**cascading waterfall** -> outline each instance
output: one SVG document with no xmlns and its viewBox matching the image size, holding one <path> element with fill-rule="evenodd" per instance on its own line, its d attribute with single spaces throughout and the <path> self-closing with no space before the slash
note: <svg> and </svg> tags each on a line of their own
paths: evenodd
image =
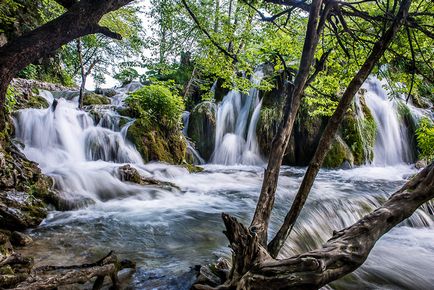
<svg viewBox="0 0 434 290">
<path fill-rule="evenodd" d="M 263 163 L 257 143 L 256 132 L 256 126 L 259 119 L 262 102 L 259 98 L 259 90 L 255 88 L 251 88 L 248 95 L 246 95 L 234 90 L 229 92 L 218 106 L 216 117 L 216 131 L 214 152 L 212 158 L 212 163 L 228 165 L 240 164 L 251 165 L 257 165 Z M 256 71 L 251 80 L 254 85 L 258 85 L 261 81 L 263 77 L 262 71 Z"/>
<path fill-rule="evenodd" d="M 383 83 L 376 78 L 372 77 L 362 86 L 367 89 L 366 98 L 366 102 L 371 111 L 377 126 L 376 142 L 374 148 L 374 155 L 373 164 L 377 166 L 396 165 L 396 164 L 409 163 L 412 161 L 412 154 L 410 146 L 409 135 L 407 129 L 402 121 L 400 121 L 398 110 L 398 99 L 389 99 L 387 91 L 383 87 Z"/>
<path fill-rule="evenodd" d="M 119 123 L 120 116 L 112 110 L 98 112 L 102 115 L 97 125 L 88 113 L 76 109 L 77 103 L 63 99 L 57 99 L 55 108 L 52 104 L 49 109 L 29 109 L 19 111 L 15 117 L 16 138 L 25 144 L 23 151 L 28 158 L 38 163 L 45 174 L 53 176 L 57 188 L 69 199 L 87 198 L 95 201 L 102 200 L 124 193 L 137 191 L 137 189 L 120 181 L 116 176 L 117 163 L 124 163 L 143 164 L 142 158 L 132 145 L 126 141 L 126 130 L 131 122 L 120 128 Z M 42 93 L 51 104 L 54 99 L 48 91 Z"/>
<path fill-rule="evenodd" d="M 220 213 L 224 211 L 237 216 L 243 223 L 248 223 L 256 205 L 255 201 L 260 190 L 264 172 L 261 166 L 239 166 L 235 164 L 262 164 L 256 140 L 256 128 L 261 106 L 257 90 L 252 89 L 248 96 L 231 91 L 218 107 L 216 145 L 213 162 L 231 165 L 204 165 L 205 171 L 192 175 L 184 168 L 158 163 L 144 164 L 139 154 L 126 139 L 127 130 L 134 120 L 124 120 L 109 106 L 92 109 L 92 114 L 78 110 L 74 96 L 68 101 L 58 98 L 56 108 L 20 110 L 15 117 L 16 138 L 25 144 L 23 151 L 28 158 L 38 162 L 43 172 L 54 178 L 56 187 L 67 199 L 84 201 L 72 211 L 66 212 L 53 211 L 41 226 L 33 231 L 34 243 L 23 251 L 30 251 L 37 264 L 64 264 L 65 259 L 78 264 L 84 255 L 90 257 L 115 248 L 124 257 L 136 260 L 138 268 L 131 285 L 137 289 L 189 289 L 191 285 L 185 273 L 191 265 L 208 263 L 212 254 L 231 256 L 224 236 L 215 234 L 215 226 L 221 226 Z M 337 230 L 347 227 L 378 206 L 411 175 L 417 172 L 411 165 L 380 167 L 360 167 L 347 170 L 320 170 L 309 198 L 291 237 L 282 251 L 282 256 L 290 256 L 319 247 Z M 431 267 L 434 262 L 434 239 L 433 202 L 428 202 L 407 220 L 381 239 L 364 265 L 354 273 L 334 283 L 337 289 L 430 289 L 434 283 Z M 375 165 L 405 162 L 405 145 L 400 146 L 400 154 L 389 157 L 382 155 L 386 149 L 395 150 L 399 138 L 407 138 L 398 134 L 386 135 L 389 127 L 401 129 L 394 105 L 387 101 L 385 93 L 375 84 L 365 84 L 369 90 L 366 100 L 379 126 L 377 141 L 382 136 L 381 142 L 375 152 L 379 159 L 374 159 Z M 305 169 L 283 166 L 276 192 L 275 218 L 271 220 L 271 231 L 275 231 L 288 209 L 288 200 L 292 200 Z M 121 181 L 117 169 L 128 162 L 143 175 L 172 183 L 174 187 L 143 186 Z M 114 98 L 114 103 L 121 104 L 125 95 L 126 88 Z M 49 92 L 42 92 L 50 104 L 55 99 Z M 184 114 L 185 131 L 188 127 L 188 114 Z M 259 82 L 262 74 L 258 72 L 253 80 Z"/>
</svg>

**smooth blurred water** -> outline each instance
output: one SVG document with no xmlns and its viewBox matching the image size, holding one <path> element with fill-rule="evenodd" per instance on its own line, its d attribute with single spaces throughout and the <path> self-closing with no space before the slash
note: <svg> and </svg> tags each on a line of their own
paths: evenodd
<svg viewBox="0 0 434 290">
<path fill-rule="evenodd" d="M 215 261 L 218 256 L 229 256 L 228 242 L 223 234 L 222 212 L 230 213 L 248 224 L 255 208 L 263 177 L 264 166 L 220 165 L 204 165 L 204 172 L 191 174 L 185 168 L 158 163 L 144 164 L 134 147 L 125 138 L 125 132 L 131 121 L 120 122 L 120 116 L 108 108 L 100 107 L 98 121 L 90 114 L 76 109 L 74 101 L 59 100 L 56 109 L 35 110 L 31 109 L 20 111 L 15 118 L 17 138 L 26 145 L 23 150 L 27 157 L 39 163 L 43 171 L 54 178 L 56 185 L 65 199 L 91 201 L 82 203 L 82 208 L 66 212 L 52 211 L 41 226 L 29 232 L 36 242 L 23 249 L 24 253 L 35 257 L 36 265 L 61 265 L 87 262 L 101 257 L 113 249 L 123 258 L 128 258 L 137 262 L 139 268 L 130 281 L 130 287 L 136 289 L 189 289 L 193 278 L 189 271 L 190 267 Z M 361 167 L 348 170 L 321 170 L 292 235 L 282 251 L 282 258 L 316 248 L 332 236 L 332 232 L 350 225 L 375 208 L 417 171 L 410 165 L 399 164 L 392 167 Z M 408 220 L 380 240 L 364 265 L 354 273 L 329 286 L 336 289 L 433 289 L 434 235 L 433 204 L 431 203 L 419 210 Z M 304 173 L 304 168 L 283 167 L 278 185 L 276 202 L 271 221 L 271 234 L 275 231 L 289 208 Z M 174 183 L 175 187 L 143 186 L 120 181 L 118 168 L 128 162 L 144 176 Z"/>
</svg>

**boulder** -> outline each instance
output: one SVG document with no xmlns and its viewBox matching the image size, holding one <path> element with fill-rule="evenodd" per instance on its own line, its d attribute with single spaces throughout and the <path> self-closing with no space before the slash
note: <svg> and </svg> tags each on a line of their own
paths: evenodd
<svg viewBox="0 0 434 290">
<path fill-rule="evenodd" d="M 84 95 L 83 100 L 83 104 L 84 106 L 95 105 L 107 105 L 111 104 L 111 100 L 107 97 L 106 96 L 90 92 L 86 92 Z"/>
<path fill-rule="evenodd" d="M 350 149 L 347 144 L 343 141 L 341 137 L 336 136 L 335 140 L 324 161 L 322 166 L 329 168 L 339 168 L 337 167 L 346 168 L 351 167 L 354 163 L 354 158 L 352 153 Z"/>
<path fill-rule="evenodd" d="M 24 192 L 14 191 L 6 191 L 0 192 L 0 228 L 10 230 L 21 230 L 38 226 L 47 215 L 47 211 L 42 201 Z"/>
<path fill-rule="evenodd" d="M 33 241 L 31 237 L 30 236 L 20 232 L 16 231 L 15 231 L 13 232 L 12 232 L 10 240 L 13 246 L 18 246 L 20 247 L 28 245 L 32 243 Z"/>
<path fill-rule="evenodd" d="M 145 116 L 143 116 L 138 119 L 128 128 L 127 135 L 128 140 L 133 143 L 145 162 L 154 161 L 161 161 L 173 164 L 181 164 L 185 161 L 187 148 L 186 141 L 179 128 L 166 128 L 155 122 Z"/>
<path fill-rule="evenodd" d="M 196 149 L 205 160 L 209 160 L 214 150 L 215 142 L 216 118 L 216 107 L 215 103 L 209 101 L 205 101 L 197 105 L 192 111 L 190 115 L 189 124 L 187 134 L 194 143 Z"/>
</svg>

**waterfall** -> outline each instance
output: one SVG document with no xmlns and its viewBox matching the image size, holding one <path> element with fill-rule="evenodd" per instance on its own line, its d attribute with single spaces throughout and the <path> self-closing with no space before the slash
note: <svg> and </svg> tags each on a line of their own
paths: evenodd
<svg viewBox="0 0 434 290">
<path fill-rule="evenodd" d="M 376 78 L 372 77 L 362 86 L 367 89 L 366 98 L 366 103 L 371 111 L 377 126 L 376 142 L 374 148 L 374 155 L 373 164 L 379 166 L 393 165 L 405 163 L 410 163 L 412 160 L 412 154 L 410 146 L 409 134 L 405 125 L 399 117 L 398 111 L 399 99 L 389 99 L 387 90 L 383 88 L 383 83 Z"/>
<path fill-rule="evenodd" d="M 56 188 L 60 190 L 66 199 L 73 199 L 82 198 L 94 200 L 102 200 L 135 190 L 131 185 L 124 184 L 116 177 L 116 170 L 120 163 L 143 164 L 142 158 L 133 145 L 126 140 L 126 131 L 132 120 L 122 127 L 118 125 L 120 117 L 116 112 L 109 110 L 96 112 L 101 115 L 100 120 L 97 125 L 89 113 L 76 109 L 76 102 L 63 99 L 57 99 L 55 105 L 53 102 L 54 98 L 51 93 L 44 91 L 41 95 L 53 104 L 47 109 L 27 109 L 18 111 L 14 118 L 16 138 L 24 144 L 23 152 L 31 160 L 37 162 L 44 173 L 53 177 L 55 181 Z"/>
<path fill-rule="evenodd" d="M 212 163 L 229 165 L 240 164 L 253 165 L 262 163 L 263 161 L 260 154 L 256 136 L 256 126 L 260 115 L 260 111 L 262 103 L 259 99 L 259 90 L 253 87 L 247 95 L 234 90 L 229 92 L 218 106 L 216 117 L 216 131 L 214 152 L 212 158 Z M 263 77 L 262 71 L 256 71 L 251 80 L 254 85 L 258 85 Z"/>
</svg>

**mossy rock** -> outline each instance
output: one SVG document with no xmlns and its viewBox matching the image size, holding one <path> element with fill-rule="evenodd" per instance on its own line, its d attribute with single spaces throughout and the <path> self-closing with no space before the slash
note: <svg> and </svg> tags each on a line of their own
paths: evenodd
<svg viewBox="0 0 434 290">
<path fill-rule="evenodd" d="M 342 138 L 349 147 L 354 157 L 354 165 L 362 165 L 373 160 L 374 156 L 374 148 L 376 137 L 376 124 L 371 112 L 364 99 L 362 94 L 359 98 L 360 102 L 359 115 L 355 114 L 357 109 L 355 105 L 347 112 L 341 126 L 341 130 Z"/>
<path fill-rule="evenodd" d="M 342 167 L 347 161 L 351 167 L 354 163 L 354 158 L 352 153 L 350 149 L 347 145 L 342 139 L 341 137 L 337 136 L 323 163 L 323 166 L 329 168 L 335 168 Z"/>
<path fill-rule="evenodd" d="M 107 105 L 111 104 L 111 100 L 107 97 L 102 95 L 90 92 L 86 92 L 83 98 L 83 105 L 87 106 L 92 105 Z"/>
<path fill-rule="evenodd" d="M 44 109 L 49 107 L 49 104 L 46 99 L 45 99 L 38 94 L 35 94 L 31 96 L 28 101 L 25 105 L 25 108 L 31 108 Z"/>
<path fill-rule="evenodd" d="M 159 124 L 151 121 L 145 117 L 141 117 L 134 122 L 129 128 L 127 132 L 127 138 L 133 143 L 145 162 L 154 161 L 161 161 L 173 164 L 180 164 L 184 162 L 186 156 L 187 146 L 185 139 L 182 135 L 181 131 L 175 128 L 161 128 Z"/>
<path fill-rule="evenodd" d="M 9 230 L 21 230 L 38 226 L 47 215 L 47 211 L 42 201 L 24 192 L 10 191 L 6 192 L 0 192 L 0 227 Z"/>
<path fill-rule="evenodd" d="M 213 102 L 206 101 L 197 105 L 192 111 L 190 115 L 189 124 L 187 133 L 189 137 L 194 143 L 196 149 L 205 160 L 209 160 L 214 150 L 215 143 L 216 117 L 216 106 Z"/>
</svg>

